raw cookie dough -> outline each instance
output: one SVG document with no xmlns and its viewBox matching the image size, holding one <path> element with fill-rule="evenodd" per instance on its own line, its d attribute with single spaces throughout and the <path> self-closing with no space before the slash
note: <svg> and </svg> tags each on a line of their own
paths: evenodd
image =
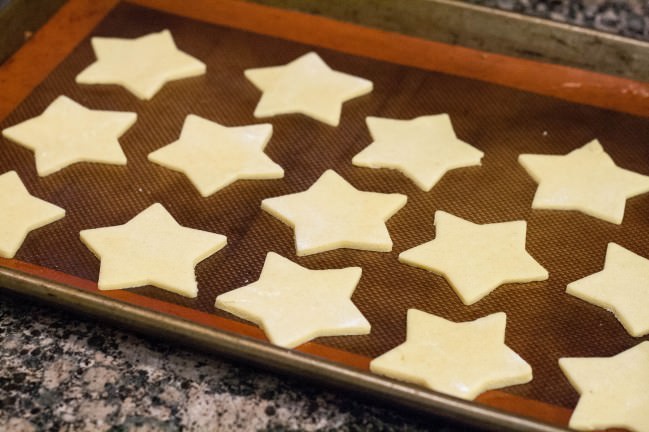
<svg viewBox="0 0 649 432">
<path fill-rule="evenodd" d="M 569 422 L 571 428 L 582 430 L 604 430 L 610 428 L 625 428 L 631 431 L 642 432 L 649 431 L 649 341 L 645 341 L 612 357 L 572 358 L 559 358 L 559 366 L 572 385 L 581 396 Z"/>
<path fill-rule="evenodd" d="M 631 336 L 640 337 L 649 334 L 649 259 L 640 256 L 614 243 L 608 243 L 605 261 L 603 270 L 568 284 L 566 292 L 593 304 L 614 312 L 616 317 Z"/>
<path fill-rule="evenodd" d="M 272 125 L 265 124 L 236 127 L 226 127 L 194 115 L 188 115 L 178 140 L 149 154 L 148 160 L 185 174 L 204 198 L 239 179 L 271 179 L 284 177 L 284 170 L 269 158 L 263 151 L 272 134 Z"/>
<path fill-rule="evenodd" d="M 385 224 L 387 220 L 406 204 L 407 196 L 400 194 L 390 194 L 360 191 L 352 186 L 333 170 L 327 170 L 307 191 L 264 199 L 261 208 L 295 229 L 296 252 L 299 257 L 340 248 L 348 248 L 384 252 L 392 250 L 392 241 Z"/>
<path fill-rule="evenodd" d="M 649 191 L 649 176 L 637 173 L 618 167 L 596 139 L 587 144 L 564 155 L 521 154 L 518 158 L 519 162 L 539 185 L 533 200 L 532 209 L 576 210 L 612 223 L 621 224 L 623 219 L 626 201 L 629 198 Z"/>
<path fill-rule="evenodd" d="M 206 68 L 205 64 L 193 57 L 177 49 L 171 34 L 168 29 L 157 33 L 152 33 L 133 39 L 94 37 L 90 40 L 97 60 L 81 72 L 76 78 L 76 83 L 87 84 L 114 84 L 122 86 L 139 98 L 146 100 L 150 99 L 169 81 L 201 75 L 205 74 Z"/>
<path fill-rule="evenodd" d="M 351 75 L 332 70 L 315 52 L 310 52 L 285 65 L 244 70 L 244 74 L 263 94 L 254 112 L 254 116 L 259 118 L 291 113 L 300 113 L 333 126 L 338 126 L 343 102 L 372 92 L 373 86 L 371 81 Z"/>
<path fill-rule="evenodd" d="M 425 191 L 430 191 L 446 172 L 457 168 L 480 165 L 483 152 L 457 138 L 448 114 L 440 114 L 419 117 L 411 120 L 402 120 L 373 117 L 367 117 L 366 122 L 374 141 L 352 159 L 352 163 L 357 166 L 373 168 L 390 168 L 399 170 L 416 183 L 419 188 Z"/>
<path fill-rule="evenodd" d="M 13 258 L 25 239 L 29 232 L 62 218 L 65 216 L 65 210 L 57 206 L 30 195 L 17 173 L 13 170 L 0 175 L 0 257 Z"/>
<path fill-rule="evenodd" d="M 267 256 L 259 281 L 217 296 L 215 306 L 261 326 L 272 343 L 284 347 L 291 348 L 321 336 L 335 336 L 369 334 L 370 324 L 352 302 L 351 297 L 361 276 L 361 267 L 352 267 L 340 269 L 312 270 L 303 267 L 271 251 Z"/>
<path fill-rule="evenodd" d="M 474 321 L 457 323 L 414 309 L 409 309 L 407 317 L 407 337 L 404 343 L 371 361 L 370 371 L 396 379 L 425 386 L 433 390 L 464 399 L 473 399 L 484 391 L 529 382 L 532 378 L 532 370 L 530 365 L 504 343 L 506 322 L 506 314 L 502 312 L 492 314 Z"/>
<path fill-rule="evenodd" d="M 399 261 L 437 273 L 445 277 L 465 305 L 474 304 L 499 286 L 506 283 L 540 281 L 548 278 L 548 272 L 528 254 L 525 248 L 526 232 L 526 222 L 522 220 L 502 223 L 476 224 L 442 211 L 436 211 L 435 216 L 436 236 L 433 240 L 402 252 L 399 256 Z"/>
<path fill-rule="evenodd" d="M 199 262 L 226 246 L 226 236 L 180 226 L 161 204 L 155 202 L 124 225 L 84 230 L 80 232 L 81 241 L 101 260 L 98 285 L 99 290 L 110 290 L 151 285 L 191 298 L 196 297 L 198 292 L 194 269 Z"/>
<path fill-rule="evenodd" d="M 94 162 L 120 165 L 124 165 L 128 162 L 117 139 L 135 123 L 137 115 L 131 112 L 103 111 L 88 109 L 65 96 L 59 96 L 41 115 L 3 130 L 2 135 L 29 149 L 34 151 L 37 172 L 41 176 L 46 176 L 77 162 Z"/>
</svg>

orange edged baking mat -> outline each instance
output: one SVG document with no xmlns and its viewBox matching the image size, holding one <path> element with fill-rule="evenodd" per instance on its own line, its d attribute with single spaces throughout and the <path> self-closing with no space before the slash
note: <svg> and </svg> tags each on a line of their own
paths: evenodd
<svg viewBox="0 0 649 432">
<path fill-rule="evenodd" d="M 119 140 L 129 160 L 126 166 L 78 163 L 41 179 L 35 172 L 33 153 L 8 140 L 0 140 L 0 172 L 16 169 L 31 193 L 66 209 L 66 218 L 31 233 L 14 259 L 0 259 L 0 286 L 44 298 L 113 321 L 286 372 L 312 378 L 417 409 L 497 429 L 555 430 L 565 426 L 578 397 L 557 366 L 559 356 L 612 356 L 648 338 L 631 338 L 611 313 L 565 294 L 565 284 L 602 269 L 607 242 L 614 242 L 643 255 L 649 251 L 649 194 L 629 199 L 623 224 L 617 226 L 579 213 L 530 209 L 536 184 L 516 161 L 520 153 L 565 154 L 596 137 L 619 166 L 649 175 L 649 85 L 574 69 L 500 56 L 361 27 L 322 18 L 235 1 L 202 1 L 140 0 L 128 2 L 71 0 L 31 41 L 0 68 L 0 127 L 4 128 L 40 114 L 57 96 L 64 94 L 89 108 L 137 112 L 139 121 Z M 501 310 L 508 314 L 506 343 L 532 366 L 535 377 L 530 383 L 484 393 L 471 403 L 368 373 L 369 361 L 404 341 L 406 310 L 417 308 L 454 321 L 469 321 Z M 373 326 L 370 335 L 320 338 L 290 351 L 269 345 L 259 329 L 213 307 L 215 296 L 256 280 L 268 251 L 274 251 L 310 269 L 361 266 L 364 273 L 352 299 Z M 79 241 L 79 230 L 122 224 L 156 201 L 162 203 L 181 225 L 227 235 L 228 246 L 197 265 L 199 297 L 190 300 L 152 287 L 100 292 L 96 286 L 100 261 Z M 442 277 L 398 263 L 397 254 L 434 237 L 434 211 L 443 210 L 480 224 L 523 219 L 528 222 L 527 249 L 550 273 L 548 281 L 502 286 L 474 305 L 464 306 Z M 339 250 L 296 258 L 292 230 L 259 208 L 263 198 L 305 190 L 328 168 L 332 168 L 360 190 L 407 193 L 409 203 L 387 223 L 394 245 L 391 253 Z M 177 139 L 186 116 L 191 113 L 229 126 L 271 122 L 275 130 L 265 152 L 285 169 L 285 179 L 239 182 L 203 199 L 184 175 L 148 162 L 146 154 Z M 486 153 L 481 166 L 451 171 L 428 193 L 396 171 L 359 168 L 350 159 L 372 141 L 364 122 L 367 116 L 408 119 L 436 113 L 449 113 L 458 137 Z M 344 103 L 340 125 L 335 128 L 298 114 L 258 120 L 252 114 L 261 93 L 243 76 L 244 69 L 284 64 L 309 51 L 317 51 L 331 68 L 374 81 L 373 93 Z M 75 84 L 74 77 L 94 60 L 89 36 L 135 37 L 169 28 L 179 48 L 207 64 L 207 75 L 168 83 L 151 101 L 141 101 L 119 86 Z"/>
</svg>

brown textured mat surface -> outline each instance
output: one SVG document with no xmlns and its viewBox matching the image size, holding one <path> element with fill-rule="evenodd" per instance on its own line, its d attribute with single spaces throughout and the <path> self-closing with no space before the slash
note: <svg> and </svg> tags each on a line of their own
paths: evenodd
<svg viewBox="0 0 649 432">
<path fill-rule="evenodd" d="M 619 166 L 649 175 L 649 120 L 565 102 L 476 81 L 394 65 L 322 49 L 316 50 L 332 68 L 373 80 L 374 92 L 345 104 L 338 129 L 296 114 L 261 120 L 251 116 L 260 94 L 243 76 L 243 69 L 283 64 L 314 48 L 305 45 L 197 22 L 122 3 L 93 33 L 101 36 L 134 37 L 166 28 L 171 29 L 178 47 L 208 64 L 206 76 L 169 83 L 150 101 L 140 101 L 118 86 L 76 86 L 74 76 L 95 59 L 87 39 L 0 126 L 4 128 L 39 114 L 61 93 L 90 108 L 138 112 L 138 121 L 120 140 L 129 161 L 126 167 L 80 163 L 44 178 L 36 176 L 32 152 L 4 139 L 0 142 L 0 173 L 15 168 L 32 193 L 67 209 L 67 218 L 31 233 L 15 258 L 91 280 L 98 278 L 99 260 L 79 241 L 78 230 L 124 223 L 152 203 L 160 201 L 181 224 L 227 235 L 229 246 L 198 265 L 199 297 L 187 299 L 149 287 L 135 289 L 138 293 L 214 314 L 214 297 L 257 279 L 266 253 L 272 250 L 310 268 L 363 267 L 363 275 L 353 298 L 373 326 L 371 335 L 319 339 L 324 344 L 373 358 L 400 343 L 404 339 L 406 309 L 416 308 L 458 321 L 474 319 L 500 310 L 508 314 L 507 343 L 533 366 L 535 378 L 531 383 L 506 389 L 510 393 L 571 408 L 578 398 L 556 366 L 560 356 L 612 355 L 641 341 L 630 337 L 611 313 L 564 294 L 565 284 L 602 269 L 607 242 L 613 241 L 641 255 L 649 255 L 649 194 L 628 200 L 624 223 L 620 227 L 574 212 L 532 211 L 530 206 L 536 185 L 515 160 L 520 153 L 565 153 L 597 137 Z M 434 237 L 433 214 L 438 208 L 481 224 L 521 219 L 528 220 L 527 250 L 551 272 L 549 281 L 503 286 L 471 307 L 464 306 L 442 277 L 398 263 L 397 254 Z M 302 258 L 295 257 L 292 230 L 258 208 L 262 198 L 305 190 L 327 168 L 333 168 L 360 190 L 406 193 L 409 203 L 387 223 L 395 244 L 392 253 L 339 250 Z M 275 130 L 266 152 L 287 171 L 284 180 L 240 181 L 208 198 L 202 198 L 183 175 L 147 162 L 146 154 L 177 139 L 186 115 L 192 113 L 228 126 L 270 122 Z M 451 171 L 428 193 L 419 190 L 398 172 L 354 167 L 350 158 L 371 142 L 364 120 L 367 115 L 405 119 L 444 112 L 450 113 L 458 137 L 484 151 L 483 166 Z"/>
</svg>

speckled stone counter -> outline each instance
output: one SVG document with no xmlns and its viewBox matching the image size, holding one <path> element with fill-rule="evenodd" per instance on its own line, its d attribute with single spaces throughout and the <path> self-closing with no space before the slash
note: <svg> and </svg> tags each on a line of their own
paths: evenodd
<svg viewBox="0 0 649 432">
<path fill-rule="evenodd" d="M 76 431 L 217 430 L 221 431 L 270 430 L 435 430 L 444 431 L 469 430 L 464 426 L 440 419 L 414 415 L 385 407 L 371 401 L 359 401 L 346 394 L 193 351 L 175 345 L 144 337 L 17 296 L 0 289 L 0 430 L 23 431 L 49 430 Z M 623 1 L 599 0 L 469 0 L 474 3 L 575 24 L 649 41 L 649 17 L 647 3 L 636 0 Z"/>
<path fill-rule="evenodd" d="M 557 22 L 561 22 L 640 40 L 649 40 L 649 3 L 639 0 L 464 0 L 470 3 L 547 19 Z"/>
<path fill-rule="evenodd" d="M 146 338 L 20 297 L 0 291 L 0 430 L 21 431 L 182 431 L 315 430 L 449 431 L 464 430 L 463 426 L 440 419 L 422 417 L 397 411 L 310 384 L 186 349 L 150 338 Z"/>
</svg>

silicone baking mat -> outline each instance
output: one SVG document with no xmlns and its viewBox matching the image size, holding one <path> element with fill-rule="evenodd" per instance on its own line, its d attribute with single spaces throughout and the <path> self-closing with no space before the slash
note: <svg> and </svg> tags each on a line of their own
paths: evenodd
<svg viewBox="0 0 649 432">
<path fill-rule="evenodd" d="M 501 310 L 508 314 L 506 343 L 532 365 L 535 377 L 530 383 L 504 389 L 508 393 L 562 407 L 573 408 L 578 397 L 558 368 L 557 359 L 564 356 L 611 356 L 649 338 L 631 338 L 609 312 L 565 294 L 565 284 L 602 269 L 607 242 L 615 242 L 646 257 L 649 252 L 649 194 L 629 199 L 623 224 L 615 225 L 575 212 L 531 210 L 531 201 L 537 185 L 516 161 L 520 153 L 564 154 L 597 137 L 617 165 L 649 176 L 649 119 L 573 103 L 470 79 L 403 66 L 201 22 L 125 3 L 116 6 L 91 35 L 130 38 L 165 29 L 171 30 L 178 48 L 207 63 L 207 75 L 168 83 L 151 101 L 141 101 L 119 86 L 74 84 L 75 75 L 95 60 L 88 37 L 0 124 L 4 128 L 40 114 L 61 93 L 92 109 L 137 112 L 138 121 L 120 140 L 129 162 L 126 166 L 79 163 L 41 179 L 35 172 L 33 153 L 4 138 L 0 143 L 0 171 L 17 170 L 31 193 L 67 209 L 66 218 L 31 233 L 14 259 L 96 282 L 100 261 L 79 241 L 79 230 L 124 223 L 154 202 L 162 203 L 181 225 L 227 235 L 228 246 L 197 265 L 199 296 L 191 300 L 151 287 L 133 288 L 137 294 L 234 320 L 238 319 L 213 308 L 215 296 L 257 280 L 267 251 L 273 251 L 312 269 L 360 266 L 364 272 L 352 299 L 372 325 L 371 335 L 321 338 L 316 343 L 372 359 L 404 341 L 406 310 L 412 307 L 456 321 L 472 320 Z M 434 238 L 434 211 L 443 210 L 480 224 L 524 219 L 528 222 L 527 249 L 550 273 L 549 281 L 504 285 L 472 306 L 464 306 L 443 277 L 398 263 L 398 253 Z M 260 209 L 261 199 L 305 190 L 330 167 L 360 190 L 407 194 L 409 203 L 386 224 L 395 244 L 390 254 L 342 249 L 305 257 L 295 257 L 293 230 Z M 209 197 L 202 198 L 184 175 L 148 162 L 146 154 L 177 139 L 186 116 L 191 113 L 227 126 L 272 123 L 274 132 L 265 152 L 286 170 L 283 180 L 239 181 Z M 452 170 L 429 192 L 421 191 L 408 179 L 397 171 L 354 167 L 350 159 L 372 141 L 364 121 L 367 116 L 407 119 L 448 112 L 458 137 L 485 152 L 481 166 Z M 332 127 L 298 114 L 258 120 L 252 114 L 261 93 L 243 76 L 244 69 L 284 64 L 309 51 L 316 51 L 334 69 L 373 80 L 374 92 L 344 104 L 340 126 Z"/>
</svg>

